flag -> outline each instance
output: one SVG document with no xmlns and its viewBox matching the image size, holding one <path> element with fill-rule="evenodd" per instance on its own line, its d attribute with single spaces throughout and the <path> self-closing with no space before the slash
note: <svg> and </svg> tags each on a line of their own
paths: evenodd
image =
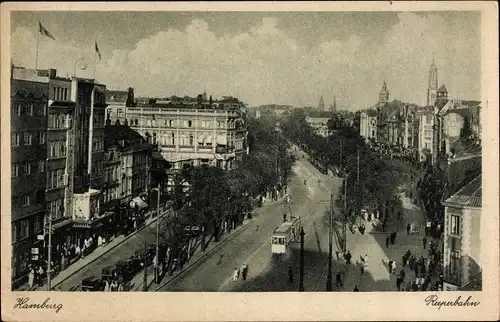
<svg viewBox="0 0 500 322">
<path fill-rule="evenodd" d="M 39 24 L 39 32 L 43 35 L 52 39 L 55 40 L 55 39 L 52 35 L 41 23 L 40 21 Z"/>
<path fill-rule="evenodd" d="M 95 50 L 99 58 L 99 61 L 101 61 L 101 54 L 99 50 L 97 42 L 95 42 Z"/>
</svg>

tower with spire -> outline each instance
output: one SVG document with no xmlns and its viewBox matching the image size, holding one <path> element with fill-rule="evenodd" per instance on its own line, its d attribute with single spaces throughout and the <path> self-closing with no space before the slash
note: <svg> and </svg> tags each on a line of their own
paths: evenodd
<svg viewBox="0 0 500 322">
<path fill-rule="evenodd" d="M 428 90 L 427 97 L 427 106 L 433 106 L 435 102 L 437 97 L 438 87 L 438 71 L 435 62 L 433 53 L 432 59 L 432 63 L 429 70 Z"/>
<path fill-rule="evenodd" d="M 325 107 L 323 97 L 322 95 L 319 102 L 319 110 L 324 111 L 325 111 Z"/>
<path fill-rule="evenodd" d="M 333 113 L 337 113 L 336 98 L 334 95 L 333 107 L 332 105 L 332 111 Z"/>
<path fill-rule="evenodd" d="M 382 105 L 386 104 L 389 100 L 389 92 L 387 89 L 387 87 L 385 79 L 384 78 L 382 88 L 379 93 L 379 104 Z"/>
</svg>

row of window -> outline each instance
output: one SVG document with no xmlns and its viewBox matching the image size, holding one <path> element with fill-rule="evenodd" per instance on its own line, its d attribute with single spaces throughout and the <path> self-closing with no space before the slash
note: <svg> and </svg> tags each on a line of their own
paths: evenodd
<svg viewBox="0 0 500 322">
<path fill-rule="evenodd" d="M 45 144 L 46 140 L 46 133 L 44 132 L 11 132 L 11 146 L 28 146 L 36 144 Z"/>
<path fill-rule="evenodd" d="M 49 114 L 48 119 L 48 128 L 51 129 L 62 129 L 69 128 L 71 124 L 71 121 L 69 120 L 67 115 L 58 113 L 56 114 Z"/>
<path fill-rule="evenodd" d="M 130 119 L 129 125 L 133 126 L 156 127 L 167 127 L 174 128 L 178 127 L 190 128 L 195 126 L 194 122 L 190 120 L 156 120 L 153 115 L 152 119 L 135 119 Z M 199 121 L 199 128 L 213 128 L 214 121 Z M 230 130 L 236 128 L 236 120 L 228 120 L 227 126 Z M 216 128 L 226 128 L 226 121 L 215 121 Z M 122 117 L 119 111 L 118 118 Z"/>
<path fill-rule="evenodd" d="M 146 155 L 141 153 L 139 154 L 135 154 L 133 158 L 133 165 L 135 166 L 139 166 L 149 164 L 149 157 Z"/>
<path fill-rule="evenodd" d="M 28 162 L 12 163 L 11 166 L 11 177 L 14 178 L 19 176 L 28 175 L 35 173 L 40 173 L 45 171 L 45 161 L 41 160 L 37 161 Z"/>
<path fill-rule="evenodd" d="M 46 103 L 44 102 L 14 102 L 16 103 L 12 103 L 12 107 L 11 111 L 13 116 L 19 116 L 23 115 L 30 116 L 45 116 L 46 114 Z"/>
<path fill-rule="evenodd" d="M 106 182 L 110 182 L 115 181 L 119 179 L 119 167 L 106 167 L 105 172 L 105 177 L 104 181 Z"/>
<path fill-rule="evenodd" d="M 59 158 L 66 157 L 67 149 L 65 140 L 60 140 L 56 141 L 52 141 L 48 142 L 48 158 Z"/>
<path fill-rule="evenodd" d="M 56 170 L 51 170 L 47 172 L 47 189 L 53 189 L 62 187 L 66 185 L 67 184 L 65 174 L 65 169 L 54 169 Z"/>
<path fill-rule="evenodd" d="M 33 227 L 31 227 L 31 218 L 26 218 L 13 222 L 11 227 L 12 237 L 12 244 L 23 240 L 27 238 L 31 235 L 39 233 L 43 230 L 43 215 L 38 215 L 33 217 Z"/>
<path fill-rule="evenodd" d="M 53 87 L 52 92 L 52 100 L 59 101 L 65 101 L 70 99 L 69 94 L 69 90 L 68 88 L 58 87 Z"/>
<path fill-rule="evenodd" d="M 45 189 L 39 189 L 41 190 L 34 191 L 18 196 L 12 197 L 12 208 L 16 209 L 18 208 L 27 207 L 31 205 L 42 204 L 45 202 Z"/>
<path fill-rule="evenodd" d="M 64 216 L 64 199 L 62 198 L 47 203 L 47 213 L 51 215 L 52 219 L 52 220 L 56 220 Z"/>
<path fill-rule="evenodd" d="M 102 137 L 94 137 L 93 140 L 92 147 L 92 151 L 95 152 L 103 151 L 104 149 L 104 138 Z"/>
<path fill-rule="evenodd" d="M 93 114 L 93 126 L 94 128 L 103 127 L 105 126 L 105 119 L 104 115 Z"/>
</svg>

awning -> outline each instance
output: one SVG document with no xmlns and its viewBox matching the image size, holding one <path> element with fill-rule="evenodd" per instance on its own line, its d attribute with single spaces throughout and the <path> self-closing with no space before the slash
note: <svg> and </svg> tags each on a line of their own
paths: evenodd
<svg viewBox="0 0 500 322">
<path fill-rule="evenodd" d="M 197 138 L 197 142 L 200 143 L 204 143 L 205 139 L 205 136 L 201 134 L 198 134 Z"/>
<path fill-rule="evenodd" d="M 206 143 L 211 143 L 212 145 L 213 141 L 213 137 L 210 135 L 206 137 L 205 142 Z"/>
<path fill-rule="evenodd" d="M 72 220 L 70 219 L 66 219 L 51 225 L 52 231 L 56 230 L 67 225 L 72 223 Z M 47 227 L 48 229 L 48 225 L 47 223 Z"/>
<path fill-rule="evenodd" d="M 222 145 L 227 145 L 227 137 L 224 135 L 218 135 L 217 138 L 217 144 Z"/>
<path fill-rule="evenodd" d="M 149 205 L 146 202 L 139 197 L 136 197 L 131 200 L 133 201 L 130 201 L 129 205 L 131 208 L 135 208 L 136 206 L 140 209 L 143 209 L 147 207 Z"/>
</svg>

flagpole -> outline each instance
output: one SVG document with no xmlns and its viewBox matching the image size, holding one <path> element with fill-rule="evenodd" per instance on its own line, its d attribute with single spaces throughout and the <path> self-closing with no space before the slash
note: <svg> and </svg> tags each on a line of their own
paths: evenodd
<svg viewBox="0 0 500 322">
<path fill-rule="evenodd" d="M 97 52 L 98 51 L 94 50 L 94 62 L 93 75 L 94 83 L 95 81 L 96 65 L 97 57 Z"/>
<path fill-rule="evenodd" d="M 37 38 L 36 55 L 36 65 L 35 70 L 39 69 L 38 68 L 38 59 L 39 47 L 40 25 L 40 21 L 39 24 L 39 29 L 38 27 L 39 31 L 37 33 Z"/>
</svg>

